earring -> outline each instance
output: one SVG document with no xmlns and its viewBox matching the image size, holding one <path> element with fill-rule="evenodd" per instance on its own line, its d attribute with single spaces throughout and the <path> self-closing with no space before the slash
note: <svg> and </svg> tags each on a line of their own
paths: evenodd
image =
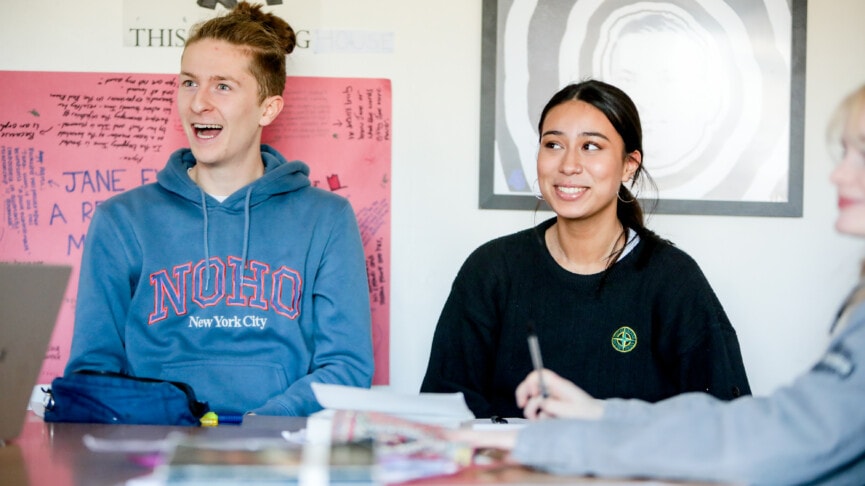
<svg viewBox="0 0 865 486">
<path fill-rule="evenodd" d="M 534 183 L 532 185 L 532 193 L 535 198 L 539 200 L 544 200 L 543 194 L 540 192 L 539 185 L 539 180 L 535 179 Z"/>
<path fill-rule="evenodd" d="M 622 191 L 620 190 L 617 194 L 617 196 L 618 200 L 626 204 L 628 204 L 632 203 L 637 199 L 636 195 L 632 195 L 630 200 L 626 200 L 621 197 L 621 193 Z M 629 192 L 627 188 L 626 188 L 623 183 L 620 189 L 624 189 L 625 192 Z"/>
</svg>

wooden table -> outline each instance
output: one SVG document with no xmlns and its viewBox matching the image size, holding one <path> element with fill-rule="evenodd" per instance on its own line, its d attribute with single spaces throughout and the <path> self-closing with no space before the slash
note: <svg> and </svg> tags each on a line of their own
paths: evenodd
<svg viewBox="0 0 865 486">
<path fill-rule="evenodd" d="M 88 435 L 116 440 L 133 439 L 155 440 L 164 438 L 173 430 L 195 435 L 209 434 L 222 439 L 228 437 L 273 436 L 285 431 L 298 431 L 305 427 L 307 419 L 296 417 L 277 417 L 259 416 L 247 417 L 241 426 L 227 425 L 213 428 L 54 423 L 47 423 L 31 412 L 27 412 L 28 416 L 21 435 L 0 449 L 0 486 L 116 486 L 134 478 L 148 475 L 152 468 L 133 461 L 128 454 L 120 452 L 93 452 L 84 445 L 83 436 Z M 409 485 L 509 484 L 647 484 L 639 481 L 604 480 L 591 478 L 554 476 L 514 465 L 472 467 L 453 476 L 412 481 Z M 652 485 L 683 484 L 648 481 Z"/>
</svg>

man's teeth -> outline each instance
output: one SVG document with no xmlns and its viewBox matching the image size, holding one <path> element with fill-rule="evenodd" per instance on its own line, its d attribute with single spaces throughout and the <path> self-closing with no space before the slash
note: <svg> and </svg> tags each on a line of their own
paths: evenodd
<svg viewBox="0 0 865 486">
<path fill-rule="evenodd" d="M 197 134 L 200 138 L 208 139 L 213 138 L 217 135 L 215 133 L 205 133 L 212 130 L 217 131 L 222 129 L 222 126 L 217 124 L 193 124 L 193 128 L 196 130 Z"/>
</svg>

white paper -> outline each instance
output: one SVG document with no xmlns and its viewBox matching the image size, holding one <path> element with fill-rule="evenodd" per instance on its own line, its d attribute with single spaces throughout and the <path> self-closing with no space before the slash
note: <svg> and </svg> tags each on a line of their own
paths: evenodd
<svg viewBox="0 0 865 486">
<path fill-rule="evenodd" d="M 185 435 L 178 432 L 169 432 L 166 436 L 155 438 L 113 438 L 97 437 L 90 434 L 85 434 L 82 438 L 83 443 L 90 451 L 97 452 L 109 452 L 114 453 L 118 452 L 138 454 L 163 453 L 168 453 L 172 451 L 175 444 Z"/>
<path fill-rule="evenodd" d="M 371 389 L 330 384 L 312 383 L 312 389 L 318 401 L 325 409 L 367 411 L 391 414 L 407 419 L 431 423 L 456 422 L 471 420 L 475 418 L 466 403 L 462 393 L 437 393 L 401 394 L 381 389 Z"/>
</svg>

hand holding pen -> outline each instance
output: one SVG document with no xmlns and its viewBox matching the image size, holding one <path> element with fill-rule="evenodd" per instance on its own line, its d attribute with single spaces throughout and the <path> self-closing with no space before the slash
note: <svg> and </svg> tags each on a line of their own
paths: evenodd
<svg viewBox="0 0 865 486">
<path fill-rule="evenodd" d="M 604 407 L 604 402 L 593 397 L 571 382 L 548 369 L 541 369 L 530 373 L 516 389 L 516 399 L 518 406 L 522 408 L 526 418 L 533 420 L 545 418 L 565 418 L 598 419 L 603 415 Z M 544 388 L 547 394 L 544 398 Z"/>
</svg>

